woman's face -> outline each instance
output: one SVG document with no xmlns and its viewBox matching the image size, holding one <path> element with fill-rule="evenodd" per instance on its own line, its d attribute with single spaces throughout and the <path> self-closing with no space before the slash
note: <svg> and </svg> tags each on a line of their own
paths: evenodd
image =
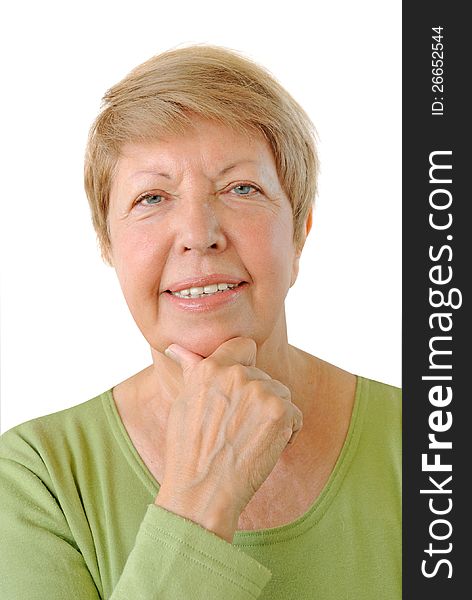
<svg viewBox="0 0 472 600">
<path fill-rule="evenodd" d="M 291 205 L 279 182 L 273 155 L 269 145 L 261 134 L 245 134 L 208 120 L 197 119 L 185 135 L 164 137 L 154 142 L 125 145 L 118 161 L 110 197 L 109 219 L 112 260 L 128 305 L 138 326 L 152 348 L 162 351 L 171 343 L 176 343 L 206 357 L 226 340 L 238 336 L 252 337 L 259 347 L 270 339 L 276 344 L 285 334 L 284 299 L 297 274 L 299 255 L 293 245 L 293 225 Z"/>
</svg>

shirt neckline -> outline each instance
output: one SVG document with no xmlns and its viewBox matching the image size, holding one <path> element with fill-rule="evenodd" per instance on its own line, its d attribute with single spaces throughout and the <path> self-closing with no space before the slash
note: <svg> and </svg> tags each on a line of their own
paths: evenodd
<svg viewBox="0 0 472 600">
<path fill-rule="evenodd" d="M 360 376 L 356 376 L 355 398 L 348 431 L 339 455 L 333 470 L 321 492 L 309 508 L 301 516 L 287 524 L 270 528 L 253 530 L 237 530 L 234 535 L 233 545 L 244 546 L 253 546 L 276 543 L 297 537 L 318 523 L 324 515 L 337 494 L 348 471 L 357 447 L 361 431 L 367 404 L 369 380 Z M 145 464 L 133 444 L 119 414 L 113 395 L 113 387 L 102 394 L 102 403 L 118 443 L 130 466 L 140 479 L 154 499 L 161 487 Z"/>
</svg>

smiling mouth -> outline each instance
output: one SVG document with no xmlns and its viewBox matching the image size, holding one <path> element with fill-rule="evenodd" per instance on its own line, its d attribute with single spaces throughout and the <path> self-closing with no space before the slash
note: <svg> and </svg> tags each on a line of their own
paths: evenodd
<svg viewBox="0 0 472 600">
<path fill-rule="evenodd" d="M 203 298 L 221 293 L 227 290 L 239 287 L 246 282 L 240 282 L 239 284 L 227 283 L 223 282 L 197 287 L 192 287 L 174 292 L 167 290 L 165 291 L 175 297 L 184 298 Z"/>
</svg>

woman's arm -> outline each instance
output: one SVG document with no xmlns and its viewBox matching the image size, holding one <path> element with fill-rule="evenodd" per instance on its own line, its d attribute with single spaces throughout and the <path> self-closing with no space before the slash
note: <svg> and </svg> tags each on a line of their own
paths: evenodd
<svg viewBox="0 0 472 600">
<path fill-rule="evenodd" d="M 183 378 L 182 389 L 172 403 L 166 425 L 166 446 L 163 476 L 155 504 L 199 524 L 230 543 L 237 528 L 239 516 L 254 495 L 271 473 L 285 448 L 295 439 L 303 425 L 303 416 L 300 410 L 291 400 L 291 392 L 286 386 L 255 366 L 257 349 L 256 343 L 250 338 L 237 337 L 223 342 L 209 357 L 204 358 L 176 344 L 171 344 L 166 351 L 166 355 L 181 366 Z"/>
<path fill-rule="evenodd" d="M 0 438 L 0 597 L 4 600 L 99 600 L 181 600 L 187 598 L 213 600 L 252 600 L 258 597 L 271 576 L 271 572 L 255 560 L 209 531 L 192 522 L 153 504 L 149 505 L 137 534 L 135 543 L 119 579 L 111 595 L 104 593 L 98 559 L 91 531 L 87 528 L 81 540 L 74 539 L 65 514 L 58 501 L 42 458 L 18 432 L 12 430 Z"/>
</svg>

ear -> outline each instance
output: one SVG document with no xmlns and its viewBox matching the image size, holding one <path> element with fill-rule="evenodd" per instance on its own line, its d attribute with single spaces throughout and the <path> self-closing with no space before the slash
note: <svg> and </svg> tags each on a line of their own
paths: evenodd
<svg viewBox="0 0 472 600">
<path fill-rule="evenodd" d="M 306 221 L 305 228 L 305 242 L 306 240 L 306 239 L 311 230 L 312 226 L 313 214 L 313 208 L 311 207 L 308 214 Z"/>
<path fill-rule="evenodd" d="M 299 246 L 295 253 L 293 261 L 290 287 L 293 286 L 297 278 L 299 270 L 299 263 L 301 254 L 307 237 L 310 232 L 312 227 L 313 214 L 313 210 L 311 207 L 305 222 L 305 231 L 304 236 Z"/>
</svg>

